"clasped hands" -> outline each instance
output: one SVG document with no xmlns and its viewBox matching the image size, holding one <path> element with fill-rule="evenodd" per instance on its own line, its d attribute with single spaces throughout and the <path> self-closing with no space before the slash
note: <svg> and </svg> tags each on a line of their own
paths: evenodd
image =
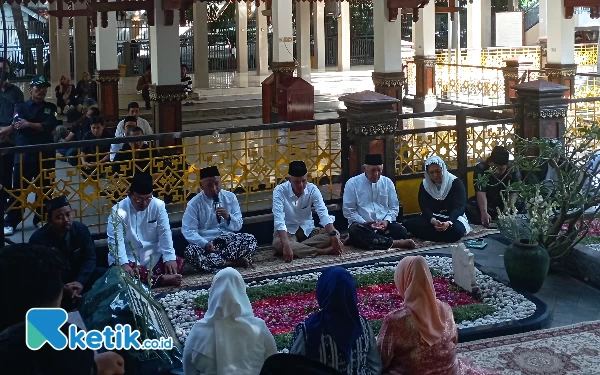
<svg viewBox="0 0 600 375">
<path fill-rule="evenodd" d="M 385 220 L 381 220 L 379 221 L 369 222 L 365 222 L 365 225 L 374 230 L 385 231 L 387 228 L 389 224 L 389 221 Z"/>
<path fill-rule="evenodd" d="M 168 261 L 164 263 L 165 269 L 165 273 L 169 275 L 173 275 L 177 274 L 177 262 L 174 260 L 170 261 Z M 124 271 L 134 278 L 138 276 L 139 272 L 137 266 L 134 270 L 129 264 L 123 264 L 122 267 Z"/>
<path fill-rule="evenodd" d="M 432 218 L 430 222 L 434 226 L 436 230 L 442 232 L 442 231 L 446 231 L 451 225 L 452 227 L 452 223 L 453 222 L 449 221 L 442 222 L 434 218 Z"/>
</svg>

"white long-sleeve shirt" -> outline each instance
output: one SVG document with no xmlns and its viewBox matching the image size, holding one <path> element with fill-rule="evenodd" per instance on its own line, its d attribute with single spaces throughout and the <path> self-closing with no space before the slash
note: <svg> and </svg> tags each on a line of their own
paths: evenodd
<svg viewBox="0 0 600 375">
<path fill-rule="evenodd" d="M 149 135 L 153 134 L 153 131 L 147 120 L 140 117 L 137 120 L 137 126 L 141 128 L 144 135 Z M 115 138 L 122 137 L 126 137 L 124 128 L 125 120 L 121 120 L 118 124 L 115 133 Z M 123 144 L 111 144 L 110 153 L 111 151 L 110 160 L 113 161 L 117 152 L 121 150 Z"/>
<path fill-rule="evenodd" d="M 214 205 L 214 200 L 208 197 L 202 192 L 195 196 L 187 205 L 182 221 L 182 233 L 188 242 L 204 248 L 208 242 L 212 241 L 221 234 L 237 232 L 241 229 L 243 222 L 242 214 L 240 208 L 239 203 L 235 194 L 229 191 L 221 190 L 219 196 L 220 206 L 226 208 L 230 215 L 230 219 L 228 222 L 225 218 L 221 218 L 221 224 L 218 223 Z"/>
<path fill-rule="evenodd" d="M 394 183 L 387 177 L 381 176 L 377 183 L 371 183 L 364 173 L 349 179 L 344 187 L 343 202 L 343 211 L 344 217 L 348 219 L 349 225 L 353 223 L 363 223 L 372 221 L 387 220 L 391 222 L 395 221 L 399 212 L 399 202 Z"/>
<path fill-rule="evenodd" d="M 146 210 L 138 211 L 134 208 L 129 197 L 114 206 L 109 217 L 107 231 L 109 246 L 115 245 L 121 265 L 136 261 L 131 246 L 137 255 L 138 264 L 152 269 L 162 256 L 164 262 L 176 260 L 169 220 L 164 201 L 154 197 Z M 115 260 L 113 256 L 109 251 L 109 264 L 113 264 Z M 122 223 L 115 222 L 115 214 L 121 218 Z M 126 225 L 124 229 L 122 222 Z"/>
<path fill-rule="evenodd" d="M 314 207 L 320 220 L 320 224 L 324 227 L 332 222 L 320 191 L 313 183 L 308 183 L 303 194 L 298 198 L 293 191 L 291 183 L 287 181 L 275 187 L 273 194 L 273 206 L 272 210 L 274 217 L 274 226 L 275 232 L 282 230 L 286 231 L 291 234 L 295 234 L 301 227 L 307 237 L 315 227 L 312 215 L 312 207 Z"/>
</svg>

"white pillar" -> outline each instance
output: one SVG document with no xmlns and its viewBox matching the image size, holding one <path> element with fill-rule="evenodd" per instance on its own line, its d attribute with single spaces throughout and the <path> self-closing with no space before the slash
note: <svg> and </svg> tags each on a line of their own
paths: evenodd
<svg viewBox="0 0 600 375">
<path fill-rule="evenodd" d="M 548 29 L 547 64 L 575 64 L 574 53 L 574 19 L 565 19 L 565 10 L 562 4 L 562 0 L 549 0 L 547 11 L 547 15 L 548 25 L 552 25 Z"/>
<path fill-rule="evenodd" d="M 293 36 L 292 13 L 292 0 L 277 0 L 272 3 L 272 16 L 273 38 L 273 62 L 288 62 L 293 61 Z"/>
<path fill-rule="evenodd" d="M 447 36 L 448 42 L 447 42 L 449 54 L 451 49 L 456 48 L 453 44 L 453 37 L 452 39 L 454 25 L 453 21 L 451 19 L 451 15 L 450 13 L 447 15 L 448 19 Z M 448 63 L 452 63 L 450 57 Z"/>
<path fill-rule="evenodd" d="M 57 39 L 57 35 L 58 21 L 56 17 L 49 16 L 49 39 L 50 71 L 50 78 L 52 83 L 58 84 L 60 76 L 59 69 L 58 56 Z M 56 2 L 49 5 L 49 10 L 56 10 Z"/>
<path fill-rule="evenodd" d="M 374 71 L 382 73 L 402 72 L 402 68 L 401 49 L 402 45 L 401 36 L 401 28 L 402 24 L 399 19 L 394 22 L 388 22 L 388 13 L 387 2 L 383 0 L 374 0 L 373 5 L 374 39 Z"/>
<path fill-rule="evenodd" d="M 339 3 L 341 13 L 338 19 L 338 71 L 345 71 L 350 70 L 350 7 L 349 2 L 345 1 Z"/>
<path fill-rule="evenodd" d="M 235 10 L 236 34 L 236 50 L 237 72 L 242 73 L 248 73 L 248 53 L 247 32 L 248 4 L 245 2 L 234 2 Z"/>
<path fill-rule="evenodd" d="M 479 1 L 475 1 L 472 3 L 467 3 L 467 47 L 470 49 L 481 49 L 483 45 L 482 34 L 483 34 L 482 25 L 483 21 L 482 16 L 482 3 Z"/>
<path fill-rule="evenodd" d="M 193 13 L 194 57 L 194 87 L 205 88 L 209 88 L 209 76 L 208 53 L 208 28 L 207 3 L 203 2 L 195 2 L 193 6 Z"/>
<path fill-rule="evenodd" d="M 118 70 L 117 53 L 117 44 L 116 13 L 110 12 L 108 15 L 108 23 L 107 28 L 101 28 L 101 13 L 97 14 L 98 19 L 95 33 L 96 37 L 96 66 L 98 71 Z"/>
<path fill-rule="evenodd" d="M 314 57 L 317 71 L 322 72 L 326 71 L 325 70 L 325 18 L 324 14 L 325 2 L 313 2 L 313 21 L 314 43 Z"/>
<path fill-rule="evenodd" d="M 452 21 L 452 33 L 451 35 L 453 48 L 458 52 L 456 53 L 460 53 L 461 44 L 460 41 L 460 32 L 461 28 L 460 23 L 460 14 L 461 13 L 457 12 L 454 15 L 454 21 Z M 455 0 L 456 7 L 460 4 L 458 0 Z M 457 65 L 460 62 L 456 61 Z"/>
<path fill-rule="evenodd" d="M 431 64 L 436 61 L 435 44 L 435 25 L 436 21 L 435 2 L 431 2 L 423 8 L 419 10 L 419 19 L 417 23 L 413 22 L 412 28 L 413 32 L 413 40 L 415 51 L 415 69 L 416 79 L 415 96 L 413 104 L 413 108 L 415 112 L 429 112 L 434 111 L 437 105 L 437 101 L 433 91 L 436 85 L 427 82 L 435 82 L 435 67 L 431 67 Z"/>
<path fill-rule="evenodd" d="M 262 11 L 266 9 L 266 3 L 261 1 L 260 5 L 255 14 L 256 18 L 256 73 L 260 76 L 267 75 L 269 62 L 268 61 L 269 48 L 268 41 L 268 31 L 267 16 L 262 15 Z"/>
<path fill-rule="evenodd" d="M 416 56 L 435 56 L 435 25 L 436 19 L 435 6 L 435 2 L 431 2 L 423 8 L 419 10 L 419 18 L 418 22 L 412 24 L 413 36 L 413 40 Z"/>
<path fill-rule="evenodd" d="M 547 16 L 548 6 L 548 0 L 539 0 L 539 38 L 547 37 L 548 33 L 548 20 Z"/>
<path fill-rule="evenodd" d="M 51 74 L 53 83 L 58 84 L 61 76 L 70 77 L 72 80 L 71 73 L 69 34 L 69 23 L 67 19 L 63 19 L 63 25 L 62 29 L 58 29 L 58 23 L 56 17 L 51 16 L 50 19 L 55 21 L 50 24 L 51 41 L 53 41 L 55 45 L 54 51 L 56 54 L 54 57 L 51 53 Z"/>
<path fill-rule="evenodd" d="M 152 84 L 159 86 L 181 84 L 180 73 L 180 56 L 179 35 L 179 26 L 177 22 L 170 26 L 164 26 L 164 13 L 162 9 L 162 0 L 155 0 L 155 26 L 150 26 L 150 47 L 152 71 Z M 174 19 L 179 20 L 179 11 L 174 11 Z"/>
<path fill-rule="evenodd" d="M 297 59 L 299 64 L 298 71 L 298 76 L 310 83 L 311 81 L 311 62 L 310 39 L 310 29 L 311 21 L 310 8 L 311 2 L 300 1 L 296 3 L 296 22 L 297 44 Z"/>
<path fill-rule="evenodd" d="M 82 77 L 83 72 L 89 71 L 89 32 L 88 17 L 74 17 L 74 26 L 73 30 L 74 42 L 74 73 L 75 77 L 73 77 L 76 84 Z M 82 3 L 74 3 L 74 9 L 85 9 Z M 88 72 L 92 74 L 94 72 Z"/>
</svg>

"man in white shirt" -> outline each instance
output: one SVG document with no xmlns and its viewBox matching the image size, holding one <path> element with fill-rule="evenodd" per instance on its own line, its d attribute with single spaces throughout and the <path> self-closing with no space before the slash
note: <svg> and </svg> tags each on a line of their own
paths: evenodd
<svg viewBox="0 0 600 375">
<path fill-rule="evenodd" d="M 149 124 L 145 119 L 139 117 L 140 113 L 140 108 L 138 102 L 132 102 L 128 104 L 128 115 L 125 119 L 120 121 L 117 126 L 115 133 L 115 138 L 122 137 L 126 137 L 128 123 L 135 121 L 135 125 L 141 128 L 143 132 L 143 135 L 149 135 L 153 134 L 153 130 Z M 115 156 L 115 153 L 121 150 L 123 144 L 111 144 L 111 155 L 110 160 L 113 161 Z M 135 119 L 134 121 L 129 117 L 134 117 Z"/>
<path fill-rule="evenodd" d="M 373 250 L 395 248 L 415 248 L 415 242 L 408 239 L 407 231 L 401 224 L 396 222 L 400 205 L 393 181 L 387 177 L 382 176 L 383 168 L 383 162 L 381 154 L 367 154 L 365 160 L 364 173 L 351 178 L 345 183 L 343 198 L 343 213 L 349 223 L 349 238 L 347 243 L 359 248 L 367 250 Z"/>
<path fill-rule="evenodd" d="M 213 272 L 221 268 L 230 267 L 248 267 L 252 262 L 252 258 L 257 249 L 257 240 L 252 234 L 238 233 L 243 224 L 242 215 L 236 195 L 231 192 L 221 189 L 220 174 L 216 166 L 200 169 L 200 185 L 203 190 L 188 203 L 182 220 L 182 234 L 189 243 L 185 251 L 185 260 L 197 269 L 208 272 Z"/>
<path fill-rule="evenodd" d="M 150 174 L 139 172 L 133 176 L 130 189 L 129 196 L 121 201 L 114 207 L 109 217 L 107 233 L 109 244 L 109 265 L 116 264 L 133 277 L 139 272 L 140 279 L 147 285 L 148 279 L 148 271 L 152 270 L 152 287 L 165 286 L 181 286 L 184 260 L 175 254 L 169 220 L 164 201 L 153 196 L 153 181 Z"/>
<path fill-rule="evenodd" d="M 294 257 L 301 258 L 319 255 L 339 255 L 343 252 L 339 236 L 333 225 L 333 221 L 329 215 L 321 193 L 316 185 L 307 182 L 307 167 L 303 161 L 292 161 L 289 166 L 289 180 L 277 186 L 273 192 L 274 235 L 273 246 L 276 254 L 282 254 L 285 262 L 291 262 Z M 325 228 L 315 228 L 312 212 L 312 207 L 314 207 L 320 219 L 320 224 Z"/>
</svg>

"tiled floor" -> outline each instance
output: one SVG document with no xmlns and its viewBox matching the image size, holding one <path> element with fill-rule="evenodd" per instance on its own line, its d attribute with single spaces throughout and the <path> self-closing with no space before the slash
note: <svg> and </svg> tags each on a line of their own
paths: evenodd
<svg viewBox="0 0 600 375">
<path fill-rule="evenodd" d="M 550 272 L 541 290 L 534 295 L 547 304 L 552 316 L 551 327 L 558 327 L 587 321 L 600 320 L 600 290 L 567 275 Z M 488 246 L 482 250 L 470 249 L 475 256 L 475 261 L 508 282 L 508 278 L 505 271 L 503 256 L 505 245 L 495 240 L 501 235 L 496 235 L 485 238 Z M 449 253 L 449 250 L 432 250 L 432 252 Z"/>
</svg>

